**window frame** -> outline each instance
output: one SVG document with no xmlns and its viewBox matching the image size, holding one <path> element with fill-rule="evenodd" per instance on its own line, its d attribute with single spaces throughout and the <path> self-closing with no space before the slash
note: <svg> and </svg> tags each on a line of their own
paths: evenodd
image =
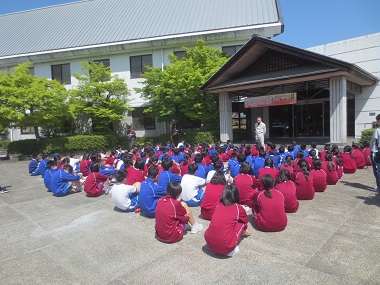
<svg viewBox="0 0 380 285">
<path fill-rule="evenodd" d="M 130 56 L 130 78 L 133 79 L 137 78 L 141 78 L 141 75 L 145 73 L 148 70 L 144 67 L 147 66 L 153 66 L 153 54 L 143 54 L 145 55 Z M 149 61 L 149 63 L 147 64 L 145 64 L 144 59 Z M 139 61 L 136 66 L 136 60 Z"/>
<path fill-rule="evenodd" d="M 62 64 L 57 64 L 51 65 L 51 71 L 52 79 L 57 81 L 61 83 L 62 84 L 68 85 L 71 84 L 71 70 L 70 63 L 66 63 Z M 56 68 L 60 68 L 59 73 L 58 75 L 55 75 L 55 72 L 54 72 Z M 66 75 L 64 75 L 64 71 L 68 71 L 69 72 L 68 76 Z M 69 80 L 66 80 L 67 79 Z"/>
</svg>

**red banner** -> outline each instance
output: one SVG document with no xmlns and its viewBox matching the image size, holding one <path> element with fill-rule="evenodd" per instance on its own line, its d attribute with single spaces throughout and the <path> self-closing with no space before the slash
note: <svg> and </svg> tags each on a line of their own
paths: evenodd
<svg viewBox="0 0 380 285">
<path fill-rule="evenodd" d="M 297 93 L 284 93 L 286 94 L 266 95 L 268 96 L 252 97 L 246 98 L 244 102 L 244 107 L 247 108 L 254 108 L 258 107 L 275 106 L 283 105 L 296 104 L 297 102 Z"/>
</svg>

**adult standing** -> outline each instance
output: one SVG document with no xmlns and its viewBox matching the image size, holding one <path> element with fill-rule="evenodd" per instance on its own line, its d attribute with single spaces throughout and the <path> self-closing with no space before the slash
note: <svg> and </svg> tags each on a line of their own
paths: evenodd
<svg viewBox="0 0 380 285">
<path fill-rule="evenodd" d="M 136 133 L 132 125 L 128 128 L 127 135 L 129 138 L 129 148 L 132 149 L 135 143 L 136 137 Z"/>
<path fill-rule="evenodd" d="M 258 141 L 261 147 L 265 148 L 264 141 L 264 137 L 266 133 L 266 126 L 262 121 L 261 117 L 258 117 L 257 119 L 257 123 L 255 123 L 255 127 L 256 141 Z"/>
<path fill-rule="evenodd" d="M 171 132 L 172 139 L 173 143 L 175 146 L 176 147 L 178 147 L 179 141 L 179 136 L 180 130 L 178 129 L 176 124 L 173 124 L 173 126 Z"/>
<path fill-rule="evenodd" d="M 378 126 L 378 127 L 374 132 L 371 138 L 370 143 L 371 155 L 370 155 L 372 163 L 374 175 L 376 179 L 376 191 L 380 193 L 380 115 L 379 113 L 376 117 L 376 122 Z"/>
</svg>

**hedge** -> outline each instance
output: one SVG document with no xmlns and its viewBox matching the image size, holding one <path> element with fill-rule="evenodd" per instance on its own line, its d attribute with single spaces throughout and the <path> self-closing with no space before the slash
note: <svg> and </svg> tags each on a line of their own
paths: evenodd
<svg viewBox="0 0 380 285">
<path fill-rule="evenodd" d="M 10 142 L 9 140 L 0 140 L 0 149 L 8 149 L 8 146 Z"/>
<path fill-rule="evenodd" d="M 54 152 L 63 153 L 73 151 L 89 151 L 96 150 L 114 148 L 117 144 L 117 137 L 110 135 L 75 135 L 77 136 L 58 137 L 46 138 L 39 141 L 32 139 L 23 140 L 11 142 L 9 144 L 9 152 L 22 154 L 29 155 L 37 153 L 56 153 Z"/>
<path fill-rule="evenodd" d="M 375 128 L 370 128 L 372 129 L 367 129 L 362 131 L 361 133 L 361 137 L 360 142 L 361 143 L 369 142 L 375 130 Z"/>
<path fill-rule="evenodd" d="M 212 144 L 219 140 L 220 132 L 217 130 L 182 130 L 180 137 L 186 138 L 185 139 L 187 143 L 193 144 L 196 142 L 201 143 L 205 142 L 205 141 Z M 172 138 L 170 133 L 164 133 L 159 136 L 159 141 L 162 143 L 171 142 Z"/>
</svg>

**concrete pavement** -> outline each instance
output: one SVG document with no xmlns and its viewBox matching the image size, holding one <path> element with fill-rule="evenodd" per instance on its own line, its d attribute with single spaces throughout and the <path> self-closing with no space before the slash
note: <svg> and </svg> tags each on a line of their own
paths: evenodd
<svg viewBox="0 0 380 285">
<path fill-rule="evenodd" d="M 89 199 L 83 192 L 58 199 L 46 191 L 41 178 L 28 176 L 27 169 L 28 162 L 0 161 L 0 186 L 9 189 L 10 193 L 0 194 L 0 284 L 249 284 L 380 284 L 380 196 L 371 190 L 375 185 L 371 169 L 360 170 L 352 175 L 345 175 L 337 185 L 328 187 L 325 193 L 317 193 L 313 201 L 301 201 L 299 212 L 288 215 L 288 225 L 284 232 L 266 233 L 254 229 L 251 214 L 249 227 L 252 235 L 240 242 L 240 252 L 232 258 L 221 257 L 211 252 L 205 244 L 203 233 L 197 234 L 187 233 L 181 242 L 174 244 L 163 244 L 155 239 L 154 220 L 135 213 L 123 213 L 115 211 L 110 195 Z M 208 221 L 197 218 L 207 229 Z M 199 208 L 193 208 L 196 217 L 201 213 Z"/>
</svg>

